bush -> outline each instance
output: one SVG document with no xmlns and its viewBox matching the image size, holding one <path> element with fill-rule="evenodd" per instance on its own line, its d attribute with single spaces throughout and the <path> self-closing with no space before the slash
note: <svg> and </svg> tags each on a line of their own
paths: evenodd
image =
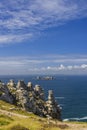
<svg viewBox="0 0 87 130">
<path fill-rule="evenodd" d="M 0 91 L 0 96 L 2 96 L 3 92 Z"/>
<path fill-rule="evenodd" d="M 0 120 L 0 126 L 7 125 L 11 122 Z"/>
<path fill-rule="evenodd" d="M 18 125 L 13 126 L 10 130 L 29 130 L 29 129 L 22 126 L 18 124 Z"/>
</svg>

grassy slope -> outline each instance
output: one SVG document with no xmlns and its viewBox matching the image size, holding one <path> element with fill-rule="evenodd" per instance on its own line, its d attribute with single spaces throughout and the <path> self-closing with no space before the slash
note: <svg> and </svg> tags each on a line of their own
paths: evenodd
<svg viewBox="0 0 87 130">
<path fill-rule="evenodd" d="M 63 130 L 61 129 L 68 130 L 87 130 L 87 123 L 70 122 L 61 122 L 54 120 L 47 121 L 49 120 L 42 118 L 41 118 L 31 113 L 26 112 L 18 109 L 17 108 L 15 109 L 11 109 L 16 107 L 13 107 L 15 106 L 9 104 L 2 101 L 0 101 L 0 110 L 5 110 L 5 114 L 4 112 L 0 112 L 0 130 Z M 7 114 L 6 112 L 7 110 Z"/>
</svg>

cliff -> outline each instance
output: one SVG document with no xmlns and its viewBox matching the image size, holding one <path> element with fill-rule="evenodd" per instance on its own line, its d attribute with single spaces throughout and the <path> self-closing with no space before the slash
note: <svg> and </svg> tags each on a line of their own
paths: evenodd
<svg viewBox="0 0 87 130">
<path fill-rule="evenodd" d="M 47 101 L 45 100 L 44 91 L 40 85 L 38 85 L 32 86 L 34 85 L 30 82 L 28 82 L 27 86 L 22 80 L 18 81 L 17 85 L 13 80 L 11 80 L 6 84 L 5 84 L 1 82 L 0 83 L 0 100 L 2 100 L 11 104 L 15 104 L 13 105 L 17 106 L 23 110 L 31 112 L 33 112 L 33 113 L 43 117 L 47 117 L 51 119 L 51 118 L 61 120 L 61 112 L 60 108 L 58 104 L 55 100 L 55 98 L 52 90 L 49 90 L 48 95 L 48 99 Z"/>
</svg>

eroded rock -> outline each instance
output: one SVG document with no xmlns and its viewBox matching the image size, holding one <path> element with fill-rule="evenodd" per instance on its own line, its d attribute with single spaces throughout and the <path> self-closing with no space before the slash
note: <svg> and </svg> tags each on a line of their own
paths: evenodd
<svg viewBox="0 0 87 130">
<path fill-rule="evenodd" d="M 48 100 L 46 102 L 45 100 L 44 91 L 40 85 L 35 85 L 35 87 L 32 86 L 34 85 L 30 82 L 29 81 L 27 85 L 26 85 L 23 80 L 18 81 L 17 85 L 13 80 L 10 80 L 7 84 L 7 85 L 3 83 L 0 80 L 0 100 L 3 100 L 12 104 L 16 105 L 21 108 L 27 111 L 30 111 L 40 116 L 54 118 L 60 120 L 61 120 L 61 112 L 57 102 L 55 100 L 54 95 L 52 90 L 49 90 L 48 96 Z"/>
<path fill-rule="evenodd" d="M 52 90 L 49 90 L 48 96 L 48 100 L 46 102 L 47 111 L 49 116 L 53 118 L 60 119 L 61 121 L 61 112 L 60 107 L 59 107 L 57 102 L 55 100 L 54 95 Z"/>
</svg>

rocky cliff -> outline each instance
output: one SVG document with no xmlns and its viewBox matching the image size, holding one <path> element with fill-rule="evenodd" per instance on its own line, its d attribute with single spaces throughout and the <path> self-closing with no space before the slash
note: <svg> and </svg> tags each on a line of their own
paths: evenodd
<svg viewBox="0 0 87 130">
<path fill-rule="evenodd" d="M 0 100 L 3 100 L 10 103 L 15 105 L 27 111 L 33 112 L 33 113 L 38 115 L 40 116 L 52 118 L 56 119 L 61 120 L 61 112 L 60 108 L 58 104 L 55 100 L 54 95 L 52 90 L 49 90 L 48 95 L 48 99 L 46 102 L 44 95 L 44 91 L 40 85 L 38 85 L 32 86 L 34 85 L 30 82 L 28 82 L 27 86 L 22 80 L 18 81 L 17 85 L 13 80 L 11 80 L 6 84 L 5 84 L 0 81 Z"/>
</svg>

